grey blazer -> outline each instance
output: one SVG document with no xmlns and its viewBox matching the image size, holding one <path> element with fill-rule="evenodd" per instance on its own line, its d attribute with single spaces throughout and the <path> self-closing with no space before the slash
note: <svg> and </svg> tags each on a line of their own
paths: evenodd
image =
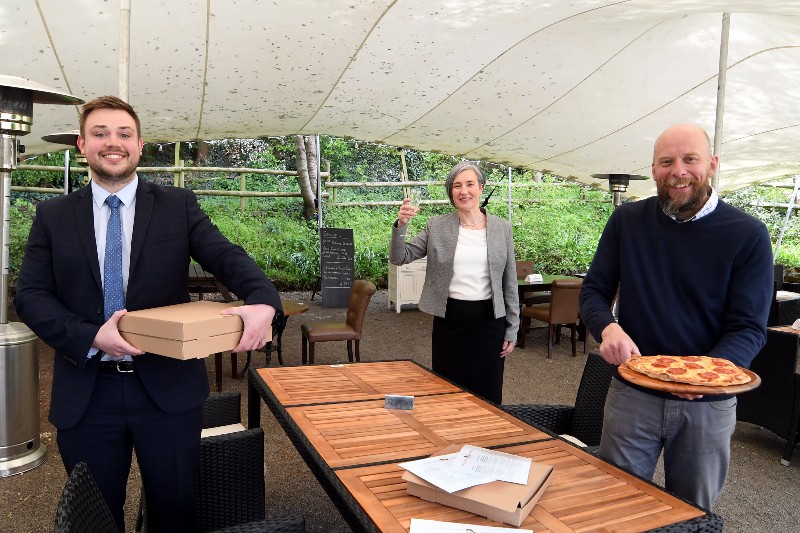
<svg viewBox="0 0 800 533">
<path fill-rule="evenodd" d="M 427 271 L 419 306 L 421 310 L 435 316 L 444 317 L 453 269 L 454 256 L 459 232 L 459 220 L 457 212 L 430 218 L 426 228 L 410 242 L 405 241 L 408 224 L 398 229 L 396 221 L 392 228 L 392 238 L 390 246 L 390 263 L 397 265 L 402 265 L 427 256 Z M 505 340 L 516 342 L 519 323 L 519 304 L 514 247 L 511 224 L 498 217 L 487 215 L 486 223 L 489 270 L 495 318 L 506 317 Z"/>
</svg>

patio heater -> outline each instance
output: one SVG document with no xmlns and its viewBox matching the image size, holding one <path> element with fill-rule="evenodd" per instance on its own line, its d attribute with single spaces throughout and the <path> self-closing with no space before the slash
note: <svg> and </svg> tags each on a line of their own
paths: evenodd
<svg viewBox="0 0 800 533">
<path fill-rule="evenodd" d="M 627 191 L 627 189 L 631 180 L 645 180 L 649 178 L 641 175 L 614 173 L 612 174 L 593 174 L 592 177 L 596 179 L 606 179 L 609 183 L 609 189 L 612 194 L 612 200 L 615 208 L 622 204 L 622 194 Z"/>
<path fill-rule="evenodd" d="M 2 224 L 0 235 L 0 477 L 5 477 L 27 471 L 41 464 L 45 458 L 46 447 L 41 445 L 39 434 L 39 372 L 38 339 L 28 327 L 21 323 L 8 321 L 8 247 L 11 171 L 16 167 L 18 152 L 18 137 L 30 133 L 33 117 L 33 103 L 78 105 L 84 102 L 73 96 L 23 78 L 0 74 L 0 220 Z"/>
<path fill-rule="evenodd" d="M 79 130 L 74 130 L 70 132 L 55 133 L 43 136 L 42 140 L 56 144 L 66 145 L 74 149 L 76 163 L 85 165 L 87 161 L 86 157 L 81 152 L 77 145 L 77 141 L 79 134 Z M 70 178 L 69 152 L 67 151 L 65 158 L 65 165 L 64 186 L 65 194 L 72 192 L 72 184 Z"/>
</svg>

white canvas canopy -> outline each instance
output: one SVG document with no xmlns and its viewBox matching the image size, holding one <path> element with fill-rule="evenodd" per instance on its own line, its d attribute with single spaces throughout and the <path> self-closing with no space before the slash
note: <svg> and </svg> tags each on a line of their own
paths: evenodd
<svg viewBox="0 0 800 533">
<path fill-rule="evenodd" d="M 706 0 L 537 1 L 505 0 L 129 0 L 130 54 L 126 54 L 127 0 L 4 0 L 0 5 L 0 74 L 25 77 L 87 100 L 103 94 L 120 94 L 120 78 L 141 118 L 145 142 L 321 133 L 507 163 L 515 166 L 548 171 L 606 188 L 590 174 L 617 172 L 649 175 L 654 137 L 676 121 L 698 123 L 714 136 L 722 13 L 731 12 L 720 186 L 723 191 L 800 172 L 800 0 L 738 1 Z M 33 131 L 21 139 L 31 154 L 56 149 L 40 137 L 77 128 L 77 106 L 35 105 Z M 634 197 L 654 194 L 653 180 L 633 182 L 628 193 Z"/>
</svg>

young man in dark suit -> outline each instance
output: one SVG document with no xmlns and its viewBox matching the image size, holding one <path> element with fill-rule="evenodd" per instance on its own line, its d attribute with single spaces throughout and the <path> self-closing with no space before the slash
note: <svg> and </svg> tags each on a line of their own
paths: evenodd
<svg viewBox="0 0 800 533">
<path fill-rule="evenodd" d="M 192 486 L 199 452 L 202 403 L 210 391 L 204 359 L 180 360 L 143 352 L 121 338 L 116 323 L 128 311 L 189 302 L 188 267 L 192 258 L 244 300 L 245 305 L 223 312 L 241 316 L 245 327 L 235 353 L 263 347 L 281 300 L 275 288 L 245 251 L 226 239 L 201 210 L 192 191 L 146 183 L 135 174 L 143 146 L 139 120 L 131 106 L 116 97 L 105 96 L 85 104 L 80 117 L 79 149 L 86 155 L 93 181 L 76 192 L 38 204 L 17 285 L 15 304 L 18 315 L 42 340 L 55 349 L 53 385 L 49 418 L 58 430 L 57 444 L 68 473 L 79 462 L 86 460 L 120 528 L 124 532 L 123 502 L 134 448 L 148 498 L 149 527 L 153 531 L 193 531 Z"/>
</svg>

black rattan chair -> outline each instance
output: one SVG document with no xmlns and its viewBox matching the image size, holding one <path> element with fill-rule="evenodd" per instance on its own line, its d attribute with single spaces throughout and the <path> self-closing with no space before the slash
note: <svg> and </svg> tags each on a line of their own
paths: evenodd
<svg viewBox="0 0 800 533">
<path fill-rule="evenodd" d="M 209 394 L 203 405 L 202 424 L 203 429 L 229 425 L 232 424 L 241 423 L 241 394 L 237 391 L 230 391 L 232 392 L 216 393 Z"/>
<path fill-rule="evenodd" d="M 738 395 L 737 420 L 752 423 L 767 429 L 786 440 L 781 459 L 782 464 L 789 466 L 796 444 L 800 443 L 800 368 L 800 339 L 796 333 L 768 328 L 767 333 L 767 342 L 753 361 L 750 367 L 762 380 L 761 386 L 754 390 Z"/>
<path fill-rule="evenodd" d="M 92 475 L 86 463 L 82 461 L 74 467 L 63 490 L 56 512 L 54 533 L 118 532 L 117 527 L 111 512 Z"/>
<path fill-rule="evenodd" d="M 266 519 L 264 456 L 264 434 L 261 428 L 247 430 L 206 437 L 201 440 L 197 482 L 195 488 L 196 532 L 232 533 L 237 532 L 301 533 L 305 531 L 304 517 L 298 515 Z M 203 428 L 237 424 L 241 419 L 240 392 L 210 394 L 203 405 Z M 146 504 L 139 520 L 146 530 Z"/>
<path fill-rule="evenodd" d="M 591 448 L 599 445 L 602 430 L 604 405 L 610 381 L 616 373 L 617 366 L 607 363 L 597 352 L 588 355 L 579 386 L 574 406 L 560 405 L 532 404 L 510 405 L 502 407 L 509 413 L 529 424 L 544 428 L 557 435 L 568 434 L 578 439 Z"/>
<path fill-rule="evenodd" d="M 290 531 L 303 532 L 305 528 L 303 516 L 297 516 L 274 519 L 265 519 L 264 437 L 261 427 L 248 430 L 204 438 L 201 444 L 198 482 L 195 490 L 196 524 L 198 532 L 218 531 Z M 246 527 L 263 529 L 240 529 Z"/>
</svg>

